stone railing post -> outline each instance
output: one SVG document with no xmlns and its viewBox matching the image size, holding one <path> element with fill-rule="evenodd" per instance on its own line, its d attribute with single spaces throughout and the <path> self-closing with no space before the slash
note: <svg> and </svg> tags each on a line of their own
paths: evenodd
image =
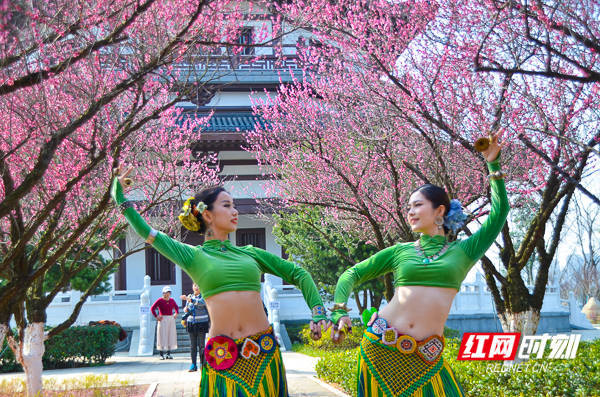
<svg viewBox="0 0 600 397">
<path fill-rule="evenodd" d="M 279 315 L 280 303 L 278 299 L 278 290 L 272 286 L 270 289 L 270 294 L 269 311 L 271 314 L 274 334 L 278 341 L 280 346 L 281 352 L 286 350 L 281 337 L 280 328 L 280 322 Z"/>
<path fill-rule="evenodd" d="M 151 332 L 150 296 L 150 284 L 151 278 L 147 274 L 144 278 L 144 284 L 143 291 L 140 295 L 140 334 L 138 351 L 138 355 L 142 356 L 151 355 L 153 354 L 153 338 Z"/>
</svg>

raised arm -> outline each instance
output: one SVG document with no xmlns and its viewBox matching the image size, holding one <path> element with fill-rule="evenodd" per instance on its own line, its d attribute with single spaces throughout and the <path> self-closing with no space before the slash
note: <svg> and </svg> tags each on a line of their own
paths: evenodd
<svg viewBox="0 0 600 397">
<path fill-rule="evenodd" d="M 265 250 L 251 246 L 247 246 L 242 248 L 258 262 L 262 271 L 280 277 L 287 282 L 296 286 L 300 289 L 307 304 L 311 310 L 312 314 L 312 318 L 315 323 L 323 320 L 327 320 L 327 316 L 323 304 L 321 297 L 311 276 L 304 268 L 298 266 L 291 262 L 284 259 Z"/>
<path fill-rule="evenodd" d="M 111 196 L 121 210 L 125 218 L 137 234 L 146 241 L 146 243 L 150 244 L 159 252 L 170 260 L 186 270 L 191 266 L 194 256 L 198 254 L 198 250 L 191 246 L 180 242 L 163 233 L 151 228 L 141 216 L 133 207 L 132 203 L 126 199 L 119 179 L 115 177 L 111 186 Z"/>
<path fill-rule="evenodd" d="M 336 286 L 334 297 L 334 301 L 338 306 L 346 304 L 350 294 L 356 285 L 378 277 L 393 270 L 394 255 L 399 246 L 395 245 L 382 250 L 363 261 L 346 270 L 340 277 Z M 334 324 L 338 324 L 340 318 L 348 316 L 348 311 L 341 309 L 337 309 L 332 312 L 331 319 Z"/>
<path fill-rule="evenodd" d="M 499 158 L 494 159 L 496 160 L 487 163 L 490 174 L 491 196 L 491 209 L 487 218 L 483 223 L 478 231 L 476 232 L 467 239 L 460 241 L 459 245 L 472 260 L 476 261 L 480 259 L 493 243 L 499 234 L 506 221 L 509 210 L 509 204 L 505 184 L 503 177 L 499 174 L 500 170 Z"/>
</svg>

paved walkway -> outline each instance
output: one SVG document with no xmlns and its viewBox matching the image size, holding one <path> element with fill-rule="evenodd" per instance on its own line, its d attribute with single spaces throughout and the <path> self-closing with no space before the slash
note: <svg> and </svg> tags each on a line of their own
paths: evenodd
<svg viewBox="0 0 600 397">
<path fill-rule="evenodd" d="M 70 369 L 50 370 L 44 371 L 44 378 L 52 378 L 59 382 L 65 379 L 91 375 L 107 374 L 110 382 L 118 380 L 129 380 L 135 384 L 147 384 L 154 386 L 154 394 L 147 393 L 147 397 L 168 397 L 172 396 L 191 397 L 198 396 L 199 372 L 187 373 L 190 363 L 189 354 L 175 354 L 173 360 L 159 360 L 158 356 L 150 357 L 131 357 L 124 353 L 118 353 L 107 361 L 107 365 L 96 367 L 90 367 Z M 294 352 L 284 352 L 283 356 L 287 377 L 290 397 L 324 397 L 347 396 L 316 379 L 314 367 L 318 359 Z M 22 373 L 16 374 L 0 374 L 0 380 L 15 377 L 23 377 Z"/>
</svg>

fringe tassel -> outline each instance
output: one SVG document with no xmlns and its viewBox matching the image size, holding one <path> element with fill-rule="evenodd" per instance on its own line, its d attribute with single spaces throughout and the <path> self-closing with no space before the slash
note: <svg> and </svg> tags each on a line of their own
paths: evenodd
<svg viewBox="0 0 600 397">
<path fill-rule="evenodd" d="M 199 392 L 199 397 L 288 397 L 287 385 L 285 375 L 281 354 L 278 347 L 273 358 L 269 365 L 266 367 L 261 380 L 256 389 L 255 394 L 234 380 L 222 375 L 208 367 L 208 364 L 203 364 Z M 238 359 L 243 360 L 243 358 Z"/>
<path fill-rule="evenodd" d="M 359 353 L 359 361 L 357 377 L 357 396 L 360 397 L 450 397 L 464 397 L 465 395 L 452 370 L 448 364 L 444 362 L 441 370 L 426 383 L 412 394 L 404 394 L 400 396 L 395 396 L 387 395 L 379 385 L 377 379 L 372 375 L 368 366 Z"/>
</svg>

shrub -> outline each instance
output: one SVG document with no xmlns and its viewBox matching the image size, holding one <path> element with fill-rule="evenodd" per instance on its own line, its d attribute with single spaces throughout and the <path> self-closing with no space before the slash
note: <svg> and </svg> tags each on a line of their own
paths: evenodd
<svg viewBox="0 0 600 397">
<path fill-rule="evenodd" d="M 140 390 L 136 390 L 136 388 L 147 388 L 147 386 L 134 386 L 132 379 L 115 379 L 109 380 L 108 375 L 104 374 L 98 375 L 87 375 L 83 377 L 63 378 L 64 379 L 50 378 L 43 378 L 43 390 L 45 396 L 65 397 L 76 396 L 90 396 L 99 397 L 139 395 Z M 0 379 L 0 397 L 8 396 L 12 397 L 19 396 L 25 397 L 26 383 L 23 378 L 14 378 Z"/>
<path fill-rule="evenodd" d="M 114 354 L 115 344 L 118 340 L 119 328 L 111 325 L 104 325 L 100 326 L 91 326 L 70 327 L 59 334 L 45 341 L 45 352 L 42 359 L 44 369 L 65 368 L 83 365 L 100 364 L 104 363 L 108 358 Z M 0 358 L 0 372 L 10 372 L 22 370 L 21 366 L 16 362 L 14 355 L 11 349 L 7 348 Z M 3 350 L 6 346 L 5 340 Z"/>
<path fill-rule="evenodd" d="M 293 344 L 302 342 L 302 338 L 301 334 L 304 327 L 307 326 L 305 321 L 299 322 L 296 321 L 292 322 L 285 322 L 285 327 L 291 342 Z"/>
<path fill-rule="evenodd" d="M 523 372 L 496 372 L 490 369 L 490 365 L 496 365 L 500 362 L 484 361 L 456 361 L 460 342 L 456 339 L 447 339 L 444 357 L 453 369 L 467 396 L 478 397 L 498 396 L 503 397 L 523 396 L 532 397 L 556 397 L 561 396 L 600 397 L 600 339 L 593 342 L 581 342 L 576 359 L 570 360 L 553 360 L 549 359 L 529 360 L 529 367 L 523 367 Z M 330 352 L 317 363 L 316 370 L 318 376 L 328 382 L 339 384 L 351 395 L 356 396 L 356 379 L 358 348 L 339 352 Z"/>
<path fill-rule="evenodd" d="M 307 325 L 302 328 L 301 335 L 301 339 L 304 344 L 312 347 L 329 351 L 338 351 L 350 349 L 359 346 L 365 327 L 358 323 L 353 323 L 352 332 L 348 334 L 340 344 L 334 344 L 331 338 L 331 333 L 334 327 L 330 327 L 322 336 L 320 340 L 315 341 L 310 338 L 310 327 Z"/>
<path fill-rule="evenodd" d="M 336 352 L 329 352 L 326 357 L 321 358 L 316 364 L 315 369 L 318 377 L 328 382 L 337 384 L 343 388 L 346 392 L 352 396 L 357 396 L 357 374 L 359 347 Z"/>
</svg>

